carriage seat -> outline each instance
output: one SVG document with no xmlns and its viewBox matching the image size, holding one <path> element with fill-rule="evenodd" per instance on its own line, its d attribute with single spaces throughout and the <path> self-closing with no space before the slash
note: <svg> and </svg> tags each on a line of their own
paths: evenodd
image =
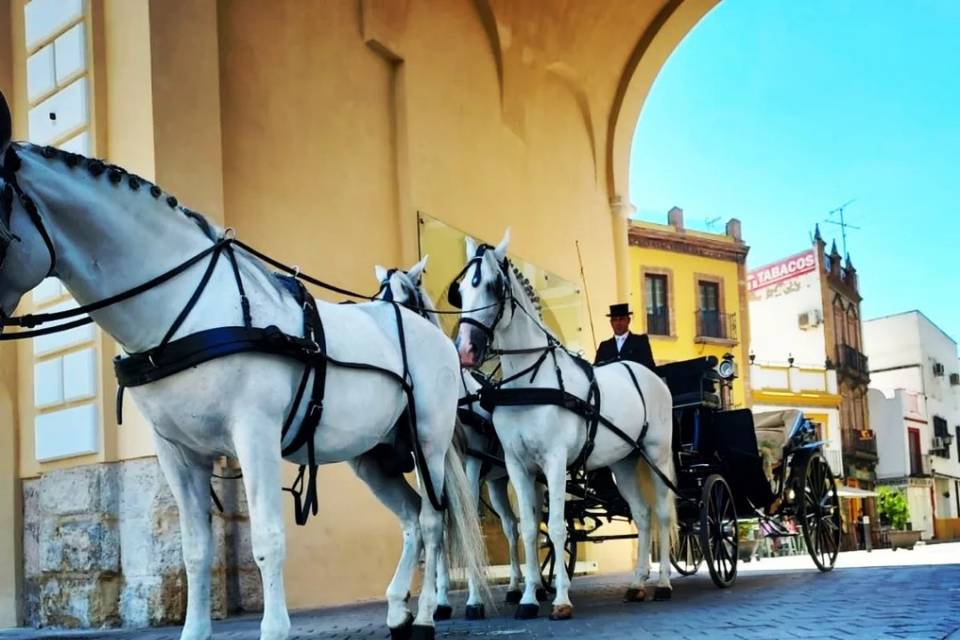
<svg viewBox="0 0 960 640">
<path fill-rule="evenodd" d="M 754 414 L 754 425 L 760 454 L 763 460 L 764 471 L 771 483 L 774 478 L 774 472 L 782 462 L 784 449 L 795 429 L 804 418 L 803 413 L 798 410 L 784 410 L 782 411 L 762 412 Z"/>
</svg>

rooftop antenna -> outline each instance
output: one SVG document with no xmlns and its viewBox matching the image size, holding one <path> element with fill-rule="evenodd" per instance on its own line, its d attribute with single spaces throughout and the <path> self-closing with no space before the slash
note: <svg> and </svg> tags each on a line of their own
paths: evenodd
<svg viewBox="0 0 960 640">
<path fill-rule="evenodd" d="M 706 228 L 709 230 L 714 227 L 720 222 L 721 218 L 720 216 L 712 218 L 706 218 L 705 221 Z"/>
<path fill-rule="evenodd" d="M 857 200 L 857 198 L 853 198 L 833 210 L 829 211 L 829 217 L 839 212 L 839 222 L 828 218 L 824 222 L 837 225 L 841 227 L 843 251 L 844 255 L 848 255 L 847 247 L 846 234 L 846 229 L 860 230 L 860 227 L 855 226 L 845 223 L 844 209 Z"/>
</svg>

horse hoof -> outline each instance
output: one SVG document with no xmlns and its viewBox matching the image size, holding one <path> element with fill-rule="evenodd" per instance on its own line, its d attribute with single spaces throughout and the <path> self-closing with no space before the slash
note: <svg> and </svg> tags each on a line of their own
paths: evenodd
<svg viewBox="0 0 960 640">
<path fill-rule="evenodd" d="M 635 602 L 643 602 L 645 599 L 647 594 L 644 588 L 637 588 L 631 587 L 626 590 L 622 601 L 628 603 Z"/>
<path fill-rule="evenodd" d="M 411 640 L 435 640 L 435 629 L 433 626 L 423 625 L 413 625 L 412 630 Z"/>
<path fill-rule="evenodd" d="M 485 605 L 481 603 L 476 605 L 466 605 L 465 616 L 467 620 L 481 620 L 485 619 Z"/>
<path fill-rule="evenodd" d="M 546 589 L 542 587 L 538 587 L 536 591 L 536 598 L 538 602 L 542 603 L 550 600 L 550 594 Z"/>
<path fill-rule="evenodd" d="M 522 597 L 522 591 L 518 590 L 511 590 L 506 593 L 505 603 L 509 605 L 515 605 L 519 604 Z"/>
<path fill-rule="evenodd" d="M 433 617 L 434 621 L 443 621 L 450 620 L 452 616 L 452 607 L 448 605 L 438 605 L 434 613 Z"/>
<path fill-rule="evenodd" d="M 521 604 L 516 608 L 515 619 L 521 620 L 525 620 L 537 618 L 539 614 L 539 606 L 534 604 Z"/>
<path fill-rule="evenodd" d="M 672 589 L 668 587 L 657 587 L 654 592 L 654 597 L 652 598 L 656 601 L 666 601 L 671 599 L 672 595 Z"/>
<path fill-rule="evenodd" d="M 564 620 L 568 620 L 572 618 L 573 606 L 568 604 L 563 604 L 559 605 L 555 605 L 549 617 L 550 619 L 555 621 Z"/>
<path fill-rule="evenodd" d="M 396 627 L 389 627 L 391 640 L 410 640 L 413 626 L 414 616 L 409 612 L 405 621 L 400 625 Z"/>
</svg>

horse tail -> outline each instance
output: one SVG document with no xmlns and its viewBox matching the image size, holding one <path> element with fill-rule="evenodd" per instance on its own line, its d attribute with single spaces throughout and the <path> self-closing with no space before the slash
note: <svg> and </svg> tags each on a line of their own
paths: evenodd
<svg viewBox="0 0 960 640">
<path fill-rule="evenodd" d="M 485 543 L 481 533 L 476 502 L 469 490 L 463 463 L 455 438 L 447 452 L 445 460 L 445 486 L 447 498 L 447 508 L 444 512 L 444 539 L 445 551 L 451 568 L 458 568 L 477 586 L 484 600 L 493 602 L 486 579 L 487 560 Z"/>
<path fill-rule="evenodd" d="M 678 541 L 677 513 L 674 493 L 659 476 L 654 479 L 655 474 L 647 457 L 643 455 L 639 457 L 637 472 L 637 481 L 642 498 L 651 511 L 651 517 L 659 519 L 655 506 L 658 500 L 657 483 L 663 486 L 663 499 L 667 501 L 671 541 L 675 545 Z M 668 455 L 658 468 L 671 483 L 676 485 L 676 476 L 672 454 Z"/>
</svg>

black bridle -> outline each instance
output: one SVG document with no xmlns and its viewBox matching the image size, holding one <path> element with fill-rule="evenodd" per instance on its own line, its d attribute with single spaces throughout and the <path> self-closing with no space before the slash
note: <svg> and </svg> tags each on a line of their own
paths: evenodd
<svg viewBox="0 0 960 640">
<path fill-rule="evenodd" d="M 39 213 L 38 207 L 32 198 L 21 189 L 17 177 L 17 172 L 21 166 L 21 161 L 16 152 L 14 144 L 10 144 L 7 149 L 0 164 L 0 177 L 4 182 L 4 187 L 0 194 L 0 215 L 3 223 L 9 231 L 10 239 L 0 247 L 0 269 L 5 261 L 10 242 L 22 242 L 21 238 L 13 233 L 12 228 L 13 198 L 15 194 L 46 245 L 50 259 L 50 265 L 45 277 L 52 275 L 56 267 L 57 257 L 55 247 Z"/>
<path fill-rule="evenodd" d="M 472 310 L 462 311 L 458 324 L 466 324 L 476 327 L 486 335 L 488 341 L 492 343 L 496 327 L 503 318 L 508 301 L 514 310 L 518 303 L 509 285 L 510 279 L 510 266 L 509 259 L 504 258 L 503 263 L 497 261 L 500 271 L 495 282 L 488 284 L 488 289 L 497 301 Z M 471 279 L 471 285 L 475 288 L 479 287 L 482 281 L 482 270 L 483 258 L 486 252 L 495 248 L 488 244 L 481 244 L 476 250 L 475 254 L 466 264 L 453 280 L 448 288 L 447 301 L 455 308 L 462 309 L 462 296 L 459 289 L 461 283 L 472 267 L 474 269 Z M 480 321 L 469 317 L 463 317 L 462 313 L 493 307 L 497 306 L 497 312 L 492 324 L 488 326 Z"/>
</svg>

